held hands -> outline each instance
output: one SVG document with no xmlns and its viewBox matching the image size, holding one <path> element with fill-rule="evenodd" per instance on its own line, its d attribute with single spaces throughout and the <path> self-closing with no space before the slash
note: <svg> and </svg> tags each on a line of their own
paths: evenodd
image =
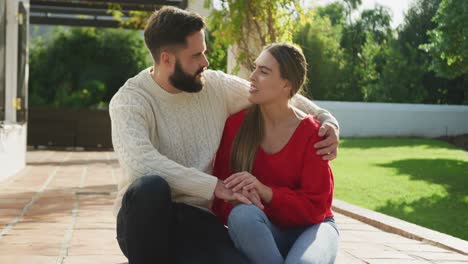
<svg viewBox="0 0 468 264">
<path fill-rule="evenodd" d="M 218 180 L 215 189 L 215 195 L 217 198 L 225 200 L 225 201 L 235 205 L 240 203 L 249 204 L 254 204 L 260 208 L 264 208 L 262 203 L 260 197 L 256 191 L 251 191 L 243 190 L 239 192 L 234 192 L 230 189 L 228 189 L 222 181 Z"/>
<path fill-rule="evenodd" d="M 262 202 L 270 203 L 273 194 L 271 188 L 263 184 L 254 176 L 247 172 L 240 172 L 233 174 L 224 181 L 226 188 L 230 189 L 234 192 L 247 191 L 251 192 L 253 191 L 257 192 Z"/>
<path fill-rule="evenodd" d="M 325 160 L 334 160 L 337 156 L 339 141 L 339 132 L 338 128 L 333 125 L 329 123 L 325 123 L 320 127 L 319 132 L 319 136 L 321 137 L 325 136 L 325 139 L 318 142 L 314 146 L 317 150 L 317 154 L 323 156 L 322 159 Z"/>
</svg>

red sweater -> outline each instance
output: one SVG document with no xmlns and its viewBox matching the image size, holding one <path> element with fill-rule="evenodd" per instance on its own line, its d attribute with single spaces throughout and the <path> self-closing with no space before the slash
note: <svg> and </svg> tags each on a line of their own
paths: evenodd
<svg viewBox="0 0 468 264">
<path fill-rule="evenodd" d="M 258 148 L 253 167 L 252 173 L 258 180 L 272 189 L 273 193 L 272 200 L 265 207 L 264 212 L 273 223 L 283 228 L 304 226 L 321 222 L 326 218 L 333 216 L 331 209 L 334 183 L 332 172 L 327 161 L 322 160 L 321 156 L 317 155 L 314 144 L 322 139 L 317 135 L 320 125 L 312 116 L 307 116 L 298 126 L 288 142 L 279 152 L 272 154 L 265 153 L 261 147 Z M 221 143 L 216 156 L 213 174 L 220 179 L 226 179 L 235 172 L 229 171 L 229 162 L 231 147 L 237 132 L 244 118 L 246 111 L 242 111 L 230 117 L 226 122 Z M 232 205 L 222 200 L 215 198 L 212 208 L 213 212 L 226 224 Z"/>
</svg>

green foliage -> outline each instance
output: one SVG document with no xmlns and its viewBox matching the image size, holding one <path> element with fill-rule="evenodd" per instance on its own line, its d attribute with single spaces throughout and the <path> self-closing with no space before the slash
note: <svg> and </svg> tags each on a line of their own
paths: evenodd
<svg viewBox="0 0 468 264">
<path fill-rule="evenodd" d="M 99 81 L 91 81 L 85 82 L 83 86 L 84 88 L 79 90 L 73 91 L 70 93 L 66 93 L 65 89 L 58 90 L 55 96 L 55 106 L 64 106 L 78 108 L 84 106 L 92 106 L 100 108 L 106 105 L 103 99 L 106 91 L 105 84 Z"/>
<path fill-rule="evenodd" d="M 342 86 L 338 85 L 341 79 L 340 77 L 344 67 L 343 63 L 344 59 L 343 49 L 339 46 L 340 28 L 333 28 L 330 21 L 327 17 L 322 17 L 311 12 L 309 16 L 313 18 L 300 27 L 298 31 L 294 34 L 294 42 L 302 46 L 303 52 L 308 61 L 308 84 L 305 90 L 306 94 L 309 98 L 319 99 L 336 100 L 342 98 L 344 92 Z"/>
<path fill-rule="evenodd" d="M 418 0 L 410 7 L 405 16 L 405 22 L 395 31 L 390 28 L 391 17 L 388 9 L 378 6 L 372 9 L 362 11 L 360 16 L 350 19 L 350 14 L 358 5 L 357 1 L 335 2 L 331 4 L 314 9 L 306 14 L 310 19 L 305 23 L 299 23 L 294 35 L 294 41 L 302 46 L 309 65 L 309 73 L 308 96 L 315 99 L 326 100 L 378 102 L 419 103 L 448 104 L 468 104 L 468 89 L 466 74 L 452 79 L 439 76 L 431 66 L 433 60 L 430 54 L 419 48 L 423 44 L 429 42 L 430 36 L 426 34 L 437 27 L 437 23 L 432 20 L 442 0 Z"/>
<path fill-rule="evenodd" d="M 345 24 L 346 14 L 345 10 L 346 11 L 345 7 L 341 4 L 337 2 L 335 2 L 328 5 L 321 7 L 317 8 L 318 15 L 321 17 L 326 17 L 331 20 L 330 21 L 332 26 L 341 26 Z"/>
<path fill-rule="evenodd" d="M 382 83 L 392 95 L 389 101 L 396 102 L 430 103 L 441 104 L 468 104 L 468 97 L 467 86 L 465 82 L 466 77 L 462 76 L 452 79 L 439 76 L 431 67 L 432 55 L 419 48 L 423 44 L 429 42 L 430 36 L 426 33 L 435 29 L 437 25 L 433 20 L 442 0 L 418 0 L 411 6 L 407 12 L 404 23 L 398 31 L 398 37 L 394 42 L 392 49 L 392 57 L 389 57 L 389 62 L 385 67 L 387 72 L 382 79 Z"/>
<path fill-rule="evenodd" d="M 227 70 L 228 48 L 227 44 L 223 40 L 223 34 L 220 32 L 213 29 L 216 28 L 216 25 L 214 25 L 214 28 L 210 28 L 207 32 L 207 51 L 208 49 L 207 55 L 210 66 L 211 69 L 218 70 L 226 72 Z"/>
<path fill-rule="evenodd" d="M 151 61 L 139 32 L 117 29 L 73 28 L 67 31 L 59 28 L 47 45 L 42 38 L 34 39 L 30 48 L 30 105 L 43 105 L 81 107 L 92 107 L 104 106 L 129 77 L 134 75 L 144 68 L 150 65 Z"/>
<path fill-rule="evenodd" d="M 386 60 L 384 52 L 388 45 L 388 39 L 391 34 L 390 23 L 390 16 L 388 10 L 382 7 L 363 11 L 360 18 L 352 23 L 345 22 L 347 16 L 356 3 L 351 1 L 347 7 L 337 2 L 317 9 L 316 15 L 311 11 L 312 20 L 300 26 L 293 40 L 302 46 L 309 65 L 309 95 L 315 99 L 330 100 L 365 101 L 383 100 L 382 88 L 379 84 L 384 64 Z"/>
<path fill-rule="evenodd" d="M 121 4 L 115 3 L 108 3 L 108 9 L 107 13 L 111 15 L 115 20 L 119 21 L 120 26 L 123 28 L 133 29 L 140 30 L 144 29 L 147 23 L 147 20 L 153 12 L 145 11 L 139 11 L 135 10 L 129 11 L 127 18 L 122 10 Z"/>
<path fill-rule="evenodd" d="M 386 50 L 387 61 L 383 67 L 382 77 L 379 81 L 385 95 L 385 101 L 390 102 L 398 102 L 402 103 L 406 102 L 419 103 L 441 103 L 428 99 L 430 96 L 429 90 L 430 82 L 426 83 L 427 79 L 431 78 L 431 74 L 428 67 L 429 56 L 417 47 L 428 40 L 426 32 L 436 26 L 431 20 L 434 15 L 440 0 L 418 0 L 408 9 L 403 23 L 398 30 L 398 37 L 389 41 L 389 49 Z"/>
<path fill-rule="evenodd" d="M 468 1 L 464 0 L 442 0 L 433 21 L 437 23 L 437 27 L 433 29 L 429 32 L 430 39 L 430 43 L 420 46 L 432 55 L 431 69 L 435 70 L 438 75 L 451 79 L 462 76 L 468 76 L 468 30 L 466 30 L 468 19 Z"/>
<path fill-rule="evenodd" d="M 208 25 L 212 32 L 222 44 L 222 46 L 227 47 L 231 45 L 235 45 L 235 51 L 238 65 L 237 70 L 241 65 L 249 69 L 253 68 L 253 62 L 258 55 L 262 47 L 273 42 L 291 41 L 294 28 L 294 18 L 298 18 L 301 11 L 300 5 L 296 1 L 290 0 L 261 0 L 257 1 L 241 0 L 219 0 L 221 9 L 212 11 L 208 19 Z M 205 6 L 211 5 L 211 0 L 205 0 Z"/>
</svg>

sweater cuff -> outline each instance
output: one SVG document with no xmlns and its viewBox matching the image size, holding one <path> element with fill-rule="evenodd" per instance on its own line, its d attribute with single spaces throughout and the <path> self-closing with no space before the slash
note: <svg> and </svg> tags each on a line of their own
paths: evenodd
<svg viewBox="0 0 468 264">
<path fill-rule="evenodd" d="M 280 192 L 281 192 L 278 188 L 270 187 L 272 190 L 272 198 L 268 204 L 266 206 L 269 210 L 273 211 L 277 210 L 275 209 L 282 206 L 280 204 L 281 202 L 280 196 L 281 196 Z"/>
<path fill-rule="evenodd" d="M 200 196 L 205 199 L 210 200 L 212 200 L 214 197 L 214 193 L 216 185 L 218 180 L 216 177 L 212 176 L 213 177 L 205 177 L 203 181 L 200 186 Z"/>
</svg>

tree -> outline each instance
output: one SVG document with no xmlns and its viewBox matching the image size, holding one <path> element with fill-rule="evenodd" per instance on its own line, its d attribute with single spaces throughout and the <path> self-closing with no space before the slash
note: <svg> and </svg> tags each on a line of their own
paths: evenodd
<svg viewBox="0 0 468 264">
<path fill-rule="evenodd" d="M 391 102 L 432 103 L 436 103 L 432 100 L 428 99 L 430 97 L 431 83 L 425 84 L 425 80 L 433 79 L 435 77 L 433 73 L 431 74 L 428 68 L 429 56 L 417 47 L 428 40 L 426 32 L 434 28 L 436 24 L 431 21 L 438 7 L 440 0 L 418 0 L 409 8 L 405 15 L 403 24 L 398 29 L 398 37 L 389 44 L 389 50 L 387 50 L 387 63 L 385 64 L 380 82 L 384 88 L 384 92 L 388 101 Z"/>
<path fill-rule="evenodd" d="M 431 67 L 438 75 L 451 79 L 465 75 L 468 75 L 468 30 L 466 30 L 468 19 L 468 1 L 464 0 L 442 0 L 433 21 L 438 24 L 435 28 L 429 31 L 430 43 L 420 46 L 425 50 L 429 52 L 432 56 Z"/>
<path fill-rule="evenodd" d="M 292 33 L 294 30 L 294 23 L 300 16 L 301 8 L 297 1 L 289 0 L 260 0 L 256 1 L 242 0 L 220 0 L 220 9 L 212 10 L 208 20 L 208 25 L 214 36 L 223 36 L 217 39 L 223 42 L 224 46 L 235 46 L 234 50 L 238 64 L 235 70 L 239 70 L 241 65 L 248 69 L 252 69 L 254 61 L 262 47 L 273 42 L 292 41 Z M 206 6 L 211 6 L 211 0 L 205 2 Z"/>
<path fill-rule="evenodd" d="M 370 34 L 373 40 L 379 45 L 383 43 L 392 33 L 391 26 L 390 28 L 391 18 L 390 11 L 388 8 L 378 5 L 373 9 L 371 9 L 362 11 L 360 19 L 364 31 Z"/>
<path fill-rule="evenodd" d="M 320 17 L 325 18 L 325 17 L 329 19 L 331 23 L 332 26 L 341 26 L 345 24 L 346 18 L 346 9 L 341 3 L 337 2 L 333 2 L 333 3 L 323 6 L 317 8 L 317 12 Z"/>
<path fill-rule="evenodd" d="M 442 0 L 418 0 L 410 7 L 405 16 L 405 22 L 399 29 L 398 34 L 398 38 L 393 46 L 393 54 L 397 55 L 399 62 L 395 59 L 391 60 L 396 64 L 389 64 L 386 69 L 387 75 L 383 76 L 384 85 L 388 86 L 386 90 L 391 94 L 391 101 L 402 102 L 433 103 L 436 104 L 464 104 L 468 103 L 468 95 L 466 81 L 466 77 L 462 76 L 450 80 L 436 73 L 431 65 L 433 60 L 432 55 L 419 47 L 426 43 L 430 42 L 430 35 L 426 34 L 436 28 L 437 24 L 433 19 L 436 15 Z"/>
<path fill-rule="evenodd" d="M 339 47 L 339 42 L 341 35 L 340 28 L 332 26 L 330 19 L 321 15 L 314 15 L 314 12 L 310 11 L 311 20 L 299 26 L 299 30 L 294 35 L 294 42 L 298 43 L 302 48 L 305 56 L 308 62 L 308 71 L 307 75 L 308 79 L 307 85 L 305 90 L 307 97 L 320 100 L 339 100 L 345 98 L 345 93 L 339 85 L 341 73 L 344 66 L 343 50 Z"/>
</svg>

